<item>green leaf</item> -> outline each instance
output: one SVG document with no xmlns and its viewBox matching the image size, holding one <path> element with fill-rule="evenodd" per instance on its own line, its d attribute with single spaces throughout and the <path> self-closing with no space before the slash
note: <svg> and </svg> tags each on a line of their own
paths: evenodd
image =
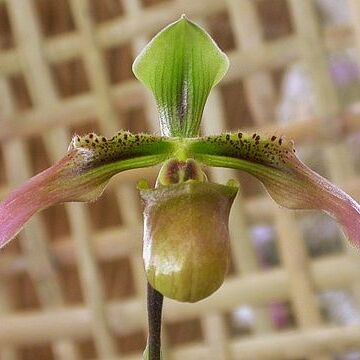
<svg viewBox="0 0 360 360">
<path fill-rule="evenodd" d="M 226 134 L 195 139 L 188 139 L 187 150 L 193 158 L 209 166 L 233 168 L 245 171 L 255 176 L 262 182 L 273 199 L 282 206 L 293 209 L 316 209 L 323 210 L 335 218 L 342 226 L 350 241 L 360 246 L 360 205 L 347 194 L 324 178 L 310 169 L 296 156 L 292 141 L 288 141 L 282 137 L 273 136 L 269 137 L 258 134 L 251 135 L 242 133 Z"/>
<path fill-rule="evenodd" d="M 179 20 L 163 29 L 145 48 L 136 59 L 133 65 L 133 71 L 136 77 L 148 87 L 154 94 L 159 111 L 161 132 L 166 136 L 192 137 L 198 135 L 203 111 L 210 90 L 220 81 L 227 71 L 229 64 L 227 56 L 222 52 L 208 34 L 200 27 L 182 16 Z"/>
</svg>

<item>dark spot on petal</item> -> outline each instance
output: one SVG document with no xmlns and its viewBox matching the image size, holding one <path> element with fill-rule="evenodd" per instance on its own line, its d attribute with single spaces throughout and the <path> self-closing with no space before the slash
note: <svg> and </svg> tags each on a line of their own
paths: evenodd
<svg viewBox="0 0 360 360">
<path fill-rule="evenodd" d="M 271 139 L 271 141 L 275 141 L 276 140 L 276 136 L 272 136 Z"/>
</svg>

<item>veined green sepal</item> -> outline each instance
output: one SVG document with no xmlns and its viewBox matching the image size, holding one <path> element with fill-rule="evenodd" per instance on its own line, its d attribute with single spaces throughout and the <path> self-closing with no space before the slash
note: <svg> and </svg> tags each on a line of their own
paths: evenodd
<svg viewBox="0 0 360 360">
<path fill-rule="evenodd" d="M 136 59 L 133 65 L 133 71 L 136 77 L 142 82 L 153 92 L 159 110 L 160 124 L 162 135 L 169 136 L 189 137 L 198 135 L 204 106 L 210 90 L 220 81 L 227 71 L 229 64 L 228 58 L 219 48 L 205 30 L 182 16 L 179 20 L 171 24 L 154 37 Z"/>
</svg>

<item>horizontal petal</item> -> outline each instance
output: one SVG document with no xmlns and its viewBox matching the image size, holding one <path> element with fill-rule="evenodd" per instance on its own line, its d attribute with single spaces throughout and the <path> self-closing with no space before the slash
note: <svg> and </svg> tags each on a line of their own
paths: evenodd
<svg viewBox="0 0 360 360">
<path fill-rule="evenodd" d="M 288 141 L 281 137 L 265 137 L 258 134 L 251 135 L 242 133 L 226 134 L 218 136 L 210 136 L 192 140 L 192 143 L 188 145 L 188 150 L 196 160 L 210 166 L 226 167 L 243 170 L 255 176 L 262 182 L 273 199 L 282 206 L 293 209 L 321 209 L 328 213 L 340 223 L 349 239 L 355 244 L 360 245 L 360 207 L 358 203 L 343 191 L 309 168 L 296 156 L 292 141 Z"/>
<path fill-rule="evenodd" d="M 128 132 L 120 132 L 110 140 L 93 134 L 89 134 L 83 137 L 75 136 L 70 145 L 67 154 L 60 160 L 52 166 L 29 180 L 18 189 L 11 193 L 0 205 L 0 249 L 19 232 L 26 221 L 36 212 L 55 204 L 70 201 L 91 201 L 99 197 L 112 176 L 125 170 L 156 165 L 168 158 L 172 151 L 173 145 L 162 138 L 143 134 L 132 134 Z"/>
</svg>

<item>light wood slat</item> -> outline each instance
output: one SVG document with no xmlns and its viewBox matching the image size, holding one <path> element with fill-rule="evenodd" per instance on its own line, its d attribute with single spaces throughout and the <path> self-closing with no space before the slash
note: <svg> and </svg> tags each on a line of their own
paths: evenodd
<svg viewBox="0 0 360 360">
<path fill-rule="evenodd" d="M 34 29 L 31 38 L 37 40 L 37 44 L 29 48 L 28 55 L 28 60 L 31 66 L 30 68 L 41 72 L 42 76 L 37 76 L 30 71 L 26 73 L 33 75 L 34 85 L 28 81 L 32 96 L 36 104 L 46 107 L 51 105 L 56 102 L 56 94 L 53 88 L 45 63 L 40 61 L 39 57 L 36 58 L 36 54 L 40 53 L 40 37 L 37 29 Z M 100 354 L 104 356 L 115 355 L 115 346 L 111 341 L 110 337 L 106 333 L 106 326 L 99 308 L 101 300 L 94 303 L 93 299 L 102 299 L 98 293 L 99 291 L 97 287 L 100 282 L 95 276 L 92 280 L 95 289 L 92 288 L 91 299 L 87 298 L 90 303 L 90 307 L 93 311 L 94 321 L 95 326 L 94 331 L 95 343 L 98 345 Z M 67 133 L 61 129 L 54 129 L 45 137 L 45 142 L 53 160 L 60 157 L 67 147 L 68 137 Z M 81 273 L 85 272 L 85 278 L 90 278 L 87 277 L 89 270 L 87 259 L 81 261 L 85 255 L 91 253 L 87 249 L 86 244 L 77 251 L 83 255 L 80 258 L 80 269 L 85 268 Z M 80 224 L 76 223 L 74 227 L 77 234 L 81 231 Z M 23 15 L 27 16 L 28 19 L 32 17 L 24 11 Z M 82 238 L 79 234 L 75 239 Z M 69 355 L 65 358 L 68 358 L 75 355 Z M 59 145 L 62 144 L 63 151 Z M 84 286 L 86 291 L 88 287 Z M 36 49 L 35 53 L 32 49 Z M 90 275 L 94 275 L 94 272 Z"/>
<path fill-rule="evenodd" d="M 256 47 L 250 50 L 233 52 L 228 53 L 231 65 L 228 72 L 223 81 L 226 82 L 243 78 L 263 69 L 269 70 L 273 70 L 285 67 L 286 66 L 299 59 L 300 55 L 299 46 L 299 40 L 295 35 L 290 35 L 279 40 L 274 40 L 263 46 Z"/>
<path fill-rule="evenodd" d="M 142 102 L 145 109 L 146 115 L 146 121 L 149 128 L 153 133 L 159 133 L 159 116 L 156 108 L 156 104 L 152 94 L 148 91 L 146 91 Z M 142 8 L 141 0 L 122 0 L 123 5 L 128 16 L 135 16 L 140 18 L 144 10 Z M 140 53 L 150 40 L 150 37 L 145 35 L 134 37 L 131 43 L 132 57 L 133 55 L 134 60 Z"/>
<path fill-rule="evenodd" d="M 265 271 L 267 272 L 253 274 L 238 278 L 229 278 L 218 292 L 205 300 L 191 305 L 172 301 L 165 301 L 164 316 L 165 321 L 179 321 L 205 315 L 210 312 L 217 311 L 225 312 L 243 304 L 261 305 L 273 301 L 288 301 L 290 294 L 290 279 L 286 271 L 282 268 Z M 2 318 L 2 325 L 0 329 L 0 344 L 33 344 L 56 339 L 65 335 L 75 339 L 84 339 L 91 336 L 91 310 L 85 306 L 69 307 L 62 309 L 56 309 L 47 312 L 37 311 L 22 313 L 12 314 Z M 334 257 L 330 257 L 313 261 L 310 267 L 315 287 L 320 291 L 347 287 L 358 279 L 359 264 L 356 260 L 350 261 L 347 255 L 341 255 Z M 138 299 L 109 302 L 106 307 L 109 324 L 114 332 L 118 334 L 128 334 L 139 329 L 143 326 L 143 302 Z M 52 332 L 47 331 L 51 325 Z"/>
<path fill-rule="evenodd" d="M 345 144 L 341 143 L 337 143 L 331 144 L 325 148 L 323 150 L 326 166 L 328 170 L 330 180 L 342 187 L 351 179 L 356 178 L 356 171 L 353 163 L 349 157 L 348 150 Z M 360 254 L 357 248 L 351 245 L 345 235 L 341 233 L 341 239 L 350 259 L 355 259 L 360 262 Z M 358 304 L 360 304 L 360 286 L 359 282 L 355 282 L 350 288 Z M 360 6 L 358 10 L 360 14 Z"/>
<path fill-rule="evenodd" d="M 240 340 L 233 340 L 231 343 L 231 351 L 234 359 L 269 360 L 296 360 L 313 356 L 319 353 L 326 354 L 340 353 L 352 349 L 356 349 L 359 347 L 360 331 L 359 327 L 353 326 L 351 327 L 339 327 L 317 328 L 309 330 L 288 332 Z M 184 347 L 175 352 L 175 359 L 194 358 L 204 360 L 208 359 L 209 355 L 208 348 L 199 344 Z"/>
<path fill-rule="evenodd" d="M 83 40 L 83 55 L 86 68 L 92 88 L 96 95 L 97 109 L 100 127 L 105 135 L 111 135 L 117 131 L 121 122 L 110 99 L 110 85 L 103 58 L 102 50 L 99 45 L 100 43 L 96 37 L 94 30 L 94 25 L 90 15 L 89 3 L 86 0 L 82 1 L 72 1 L 71 5 L 75 20 L 82 34 Z M 107 346 L 108 350 L 104 347 L 100 353 L 101 356 L 110 356 L 110 353 L 115 354 L 115 344 L 110 344 L 107 340 Z M 128 191 L 127 198 L 129 204 L 135 203 L 134 193 L 131 197 Z M 125 218 L 131 225 L 135 225 L 137 221 L 134 220 L 134 215 L 129 219 Z M 118 205 L 121 211 L 122 200 L 118 195 L 117 200 Z M 118 194 L 122 194 L 129 189 L 124 188 L 117 190 Z M 141 258 L 137 257 L 136 263 L 136 267 L 139 267 Z M 141 287 L 138 282 L 137 288 L 141 291 Z M 139 273 L 135 277 L 140 281 Z M 92 284 L 92 287 L 96 286 L 100 286 L 100 284 Z M 129 208 L 129 214 L 134 212 Z M 103 338 L 105 334 L 105 329 L 103 329 Z M 144 317 L 144 326 L 145 322 L 146 317 Z M 96 283 L 100 281 L 98 278 Z M 96 323 L 94 328 L 97 328 Z"/>
<path fill-rule="evenodd" d="M 12 295 L 10 294 L 9 283 L 4 279 L 0 278 L 0 320 L 2 316 L 3 316 L 14 311 Z M 0 358 L 3 360 L 20 360 L 20 358 L 16 348 L 10 345 L 3 345 L 0 350 Z"/>
<path fill-rule="evenodd" d="M 333 177 L 336 179 L 341 178 L 342 184 L 350 178 L 354 178 L 354 174 L 355 172 L 353 163 L 350 164 L 350 167 L 345 165 L 349 163 L 349 159 L 347 158 L 347 154 L 344 148 L 341 148 L 341 152 L 338 158 L 338 162 L 342 166 L 336 166 L 337 164 L 333 167 Z M 355 43 L 357 54 L 357 58 L 359 62 L 360 56 L 360 2 L 353 0 L 348 0 L 348 4 L 350 11 L 354 36 L 355 38 Z M 357 282 L 353 284 L 352 290 L 357 301 L 357 303 L 360 303 L 360 284 Z M 359 253 L 354 249 L 348 246 L 347 245 L 347 250 L 350 256 L 355 258 L 359 261 Z M 329 159 L 334 158 L 333 154 L 329 154 Z M 345 172 L 343 172 L 345 166 Z M 346 238 L 345 241 L 346 244 Z"/>
<path fill-rule="evenodd" d="M 96 262 L 93 251 L 91 229 L 91 223 L 88 217 L 87 213 L 82 204 L 72 204 L 68 208 L 70 219 L 70 226 L 71 226 L 79 263 L 79 269 L 82 286 L 87 305 L 91 313 L 91 329 L 97 351 L 100 357 L 112 357 L 117 354 L 116 345 L 114 340 L 106 318 L 104 293 L 101 279 Z"/>
<path fill-rule="evenodd" d="M 105 48 L 120 45 L 130 41 L 136 36 L 155 33 L 165 26 L 170 22 L 175 21 L 182 14 L 180 9 L 186 9 L 187 16 L 194 17 L 213 14 L 224 9 L 226 4 L 223 2 L 215 0 L 207 0 L 207 4 L 205 12 L 201 1 L 197 2 L 189 0 L 175 0 L 170 2 L 157 5 L 145 10 L 144 9 L 138 14 L 117 18 L 102 25 L 95 29 L 95 39 L 99 46 Z M 44 49 L 50 62 L 61 62 L 67 60 L 73 59 L 81 55 L 82 41 L 81 34 L 72 34 L 61 35 L 47 42 Z M 0 55 L 0 72 L 11 74 L 18 72 L 20 68 L 18 56 L 12 50 L 8 50 Z"/>
<path fill-rule="evenodd" d="M 5 278 L 3 273 L 0 277 L 0 291 L 1 295 L 0 300 L 0 318 L 13 310 L 12 301 L 8 285 L 9 283 L 8 279 Z M 14 106 L 9 90 L 8 85 L 5 79 L 0 78 L 0 105 L 1 115 L 8 113 L 11 113 Z M 0 351 L 0 358 L 6 360 L 19 360 L 20 358 L 16 348 L 10 345 L 5 344 Z M 9 190 L 6 186 L 0 193 L 7 194 Z M 6 262 L 2 262 L 6 267 Z"/>
<path fill-rule="evenodd" d="M 19 236 L 21 240 L 21 246 L 24 253 L 27 258 L 27 269 L 37 290 L 40 301 L 45 309 L 63 306 L 64 304 L 62 294 L 55 267 L 50 258 L 47 243 L 47 237 L 44 224 L 39 216 L 34 216 L 22 233 Z M 29 167 L 29 160 L 26 155 L 26 151 L 22 143 L 18 141 L 14 141 L 4 145 L 4 151 L 7 163 L 7 172 L 12 183 L 17 185 L 29 178 L 32 172 Z M 77 358 L 75 349 L 71 343 L 60 338 L 53 346 L 54 351 L 59 359 L 68 359 Z M 15 162 L 19 168 L 12 167 Z M 19 169 L 23 170 L 21 175 Z"/>
<path fill-rule="evenodd" d="M 63 100 L 61 104 L 55 104 L 48 108 L 37 108 L 20 113 L 6 116 L 1 119 L 1 125 L 4 129 L 0 134 L 0 140 L 4 140 L 13 137 L 25 137 L 34 135 L 55 127 L 77 125 L 82 125 L 87 122 L 92 117 L 96 114 L 95 98 L 94 94 L 89 93 L 72 97 L 72 98 Z M 144 95 L 143 86 L 138 82 L 131 81 L 125 82 L 113 87 L 110 97 L 111 101 L 116 104 L 119 109 L 126 110 L 136 107 L 143 101 Z"/>
<path fill-rule="evenodd" d="M 351 24 L 353 29 L 355 44 L 357 52 L 357 58 L 360 59 L 360 5 L 358 1 L 356 0 L 348 0 L 347 2 L 350 10 L 349 12 L 351 16 L 352 24 Z"/>
<path fill-rule="evenodd" d="M 12 298 L 9 287 L 9 282 L 2 276 L 0 276 L 0 317 L 14 311 L 12 304 Z M 6 81 L 2 78 L 0 78 L 0 110 L 1 114 L 7 113 L 12 111 L 13 105 L 12 99 L 9 93 L 9 90 Z M 0 358 L 4 360 L 19 360 L 19 357 L 16 348 L 9 346 L 4 346 L 0 351 Z"/>
<path fill-rule="evenodd" d="M 143 10 L 141 14 L 134 19 L 130 18 L 120 18 L 107 23 L 101 26 L 97 31 L 101 47 L 116 46 L 131 40 L 133 36 L 144 34 L 150 34 L 159 30 L 180 15 L 178 9 L 185 8 L 182 3 L 187 3 L 186 12 L 189 17 L 211 15 L 225 9 L 225 2 L 213 0 L 211 0 L 210 6 L 206 6 L 205 9 L 199 10 L 199 2 L 191 2 L 190 0 L 171 1 L 168 5 L 161 4 L 164 13 L 167 13 L 166 6 L 174 8 L 174 15 L 167 15 L 159 14 L 153 7 L 147 10 Z M 44 50 L 46 57 L 50 63 L 59 63 L 76 58 L 80 55 L 80 46 L 81 42 L 79 34 L 75 33 L 69 33 L 47 40 L 44 45 Z M 341 50 L 354 44 L 354 38 L 351 27 L 347 25 L 338 25 L 325 27 L 324 32 L 326 48 L 330 50 Z M 14 74 L 20 71 L 20 59 L 15 50 L 6 50 L 1 52 L 0 57 L 0 72 L 7 75 Z M 131 24 L 131 31 L 123 33 L 117 30 L 125 27 Z M 155 20 L 150 19 L 155 16 Z"/>
<path fill-rule="evenodd" d="M 330 351 L 340 353 L 352 348 L 359 348 L 360 327 L 356 326 L 350 327 L 332 327 L 309 330 L 299 332 L 289 331 L 282 333 L 245 339 L 235 339 L 230 342 L 230 346 L 232 359 L 273 360 L 297 360 L 304 357 L 321 352 L 326 353 Z M 205 360 L 210 359 L 212 354 L 206 344 L 190 344 L 174 350 L 173 360 L 180 360 L 189 358 L 193 358 L 199 360 Z M 138 360 L 139 354 L 127 356 L 121 360 Z"/>
<path fill-rule="evenodd" d="M 20 64 L 21 70 L 25 78 L 32 100 L 35 105 L 43 105 L 47 100 L 51 101 L 56 98 L 56 90 L 51 80 L 51 76 L 44 56 L 39 26 L 36 20 L 35 10 L 31 1 L 26 2 L 16 0 L 7 2 L 11 24 L 13 29 L 17 47 L 17 52 L 20 59 Z M 41 95 L 45 93 L 49 94 L 47 99 L 43 99 Z"/>
<path fill-rule="evenodd" d="M 295 0 L 289 0 L 290 10 L 293 20 L 296 32 L 299 37 L 299 46 L 301 50 L 303 62 L 312 79 L 314 88 L 316 104 L 316 116 L 324 117 L 325 116 L 333 116 L 339 112 L 339 102 L 334 85 L 331 80 L 326 59 L 326 50 L 320 35 L 320 27 L 316 13 L 315 5 L 313 0 L 305 0 L 300 2 Z"/>
<path fill-rule="evenodd" d="M 76 242 L 77 251 L 79 258 L 81 279 L 85 297 L 94 314 L 94 318 L 92 322 L 92 327 L 94 338 L 94 342 L 100 357 L 112 357 L 116 355 L 117 351 L 115 341 L 109 328 L 105 314 L 104 301 L 104 292 L 92 244 L 91 227 L 91 223 L 89 219 L 85 208 L 79 204 L 73 204 L 67 207 L 70 213 L 70 222 Z M 91 16 L 89 4 L 87 0 L 77 0 L 69 2 L 76 26 L 79 30 L 81 38 L 81 49 L 87 75 L 89 79 L 91 88 L 95 96 L 96 113 L 98 116 L 98 121 L 104 134 L 108 136 L 116 132 L 117 128 L 117 116 L 109 95 L 110 88 L 102 55 L 94 37 L 94 26 Z"/>
<path fill-rule="evenodd" d="M 310 272 L 310 260 L 307 254 L 305 242 L 301 235 L 299 227 L 296 223 L 294 215 L 283 209 L 278 209 L 275 216 L 275 220 L 278 236 L 278 240 L 282 261 L 290 279 L 290 298 L 294 311 L 296 322 L 300 328 L 310 329 L 318 326 L 322 324 L 321 312 L 317 301 L 316 292 L 313 279 Z M 331 358 L 321 354 L 317 354 L 311 359 L 331 359 Z"/>
<path fill-rule="evenodd" d="M 338 327 L 331 326 L 326 328 L 319 328 L 298 332 L 293 332 L 289 331 L 277 334 L 266 336 L 263 343 L 263 337 L 256 337 L 243 340 L 233 339 L 230 343 L 231 353 L 234 359 L 272 360 L 297 360 L 302 357 L 318 353 L 327 353 L 331 351 L 334 353 L 340 353 L 351 349 L 355 349 L 359 347 L 360 330 L 360 326 Z M 173 360 L 180 360 L 188 358 L 194 358 L 200 360 L 206 360 L 211 359 L 211 353 L 205 344 L 196 343 L 187 345 L 174 349 Z M 141 356 L 140 352 L 120 358 L 116 357 L 101 359 L 104 360 L 138 360 Z"/>
<path fill-rule="evenodd" d="M 283 209 L 277 209 L 275 216 L 275 222 L 278 235 L 278 241 L 281 259 L 290 279 L 290 289 L 291 299 L 297 324 L 302 328 L 309 328 L 319 326 L 322 322 L 320 311 L 317 302 L 314 283 L 310 273 L 310 260 L 307 254 L 305 242 L 302 236 L 299 228 L 294 218 L 294 215 Z"/>
<path fill-rule="evenodd" d="M 224 320 L 220 314 L 215 314 L 209 313 L 203 318 L 202 323 L 203 331 L 205 335 L 205 342 L 209 350 L 208 353 L 208 359 L 217 360 L 228 360 L 232 358 L 231 356 L 230 347 L 227 331 Z M 176 352 L 173 357 L 176 358 Z"/>
<path fill-rule="evenodd" d="M 109 89 L 110 85 L 101 51 L 98 43 L 95 37 L 93 20 L 91 18 L 91 11 L 87 0 L 71 0 L 70 4 L 76 25 L 79 30 L 81 37 L 81 43 L 80 45 L 81 53 L 89 80 L 91 88 L 95 94 L 96 110 L 101 125 L 103 123 L 103 128 L 109 131 L 103 135 L 110 136 L 118 130 L 117 119 L 117 115 L 111 102 L 109 101 L 110 97 Z"/>
<path fill-rule="evenodd" d="M 11 190 L 11 188 L 9 186 L 5 185 L 0 187 L 0 199 L 4 199 L 6 195 L 7 196 Z M 0 86 L 1 88 L 1 83 Z"/>
<path fill-rule="evenodd" d="M 256 12 L 255 2 L 248 0 L 227 0 L 230 19 L 237 47 L 242 49 L 245 52 L 253 48 L 264 44 L 261 25 Z M 255 122 L 259 125 L 264 124 L 273 120 L 275 115 L 276 95 L 275 87 L 269 72 L 262 70 L 244 78 L 244 85 L 248 104 Z"/>
<path fill-rule="evenodd" d="M 320 27 L 315 7 L 314 0 L 305 0 L 301 2 L 290 0 L 289 3 L 294 24 L 295 30 L 299 37 L 299 43 L 302 55 L 301 59 L 310 75 L 314 92 L 315 102 L 315 114 L 324 118 L 334 117 L 339 111 L 339 101 L 337 96 L 335 87 L 331 80 L 326 56 L 325 47 L 320 36 Z M 282 209 L 277 212 L 276 222 L 281 252 L 283 258 L 284 264 L 288 271 L 291 278 L 291 289 L 292 295 L 291 299 L 294 306 L 296 316 L 300 327 L 305 328 L 312 328 L 320 325 L 322 322 L 320 310 L 317 303 L 315 289 L 311 275 L 309 271 L 309 259 L 306 253 L 305 243 L 300 234 L 299 228 L 291 214 L 285 213 Z M 321 360 L 330 359 L 330 357 L 322 354 L 315 354 L 311 359 Z"/>
<path fill-rule="evenodd" d="M 122 44 L 139 35 L 156 33 L 171 22 L 176 21 L 186 9 L 186 15 L 190 18 L 195 18 L 213 14 L 225 9 L 225 3 L 221 1 L 211 0 L 206 0 L 206 8 L 201 1 L 183 0 L 176 0 L 165 3 L 160 3 L 145 10 L 140 13 L 125 17 L 117 22 L 117 20 L 109 21 L 106 25 L 99 27 L 99 31 L 97 35 L 100 42 L 105 46 L 112 46 Z M 124 31 L 118 32 L 119 25 Z"/>
<path fill-rule="evenodd" d="M 25 78 L 30 87 L 33 101 L 39 104 L 44 102 L 40 94 L 48 94 L 50 100 L 55 98 L 56 94 L 54 89 L 41 52 L 41 42 L 33 8 L 30 2 L 20 2 L 16 0 L 8 4 L 9 14 L 18 48 L 22 61 L 22 66 Z M 55 268 L 50 258 L 47 246 L 46 232 L 42 220 L 36 216 L 20 236 L 23 250 L 28 260 L 28 270 L 37 291 L 41 303 L 46 309 L 63 306 L 64 302 L 60 285 Z M 14 185 L 18 185 L 31 175 L 30 162 L 23 143 L 18 140 L 4 144 L 5 159 L 10 180 Z M 75 345 L 70 341 L 60 338 L 52 346 L 56 359 L 78 359 L 78 354 Z M 14 112 L 14 106 L 7 111 Z M 17 164 L 18 168 L 14 168 L 13 164 Z M 40 77 L 38 71 L 43 72 Z"/>
</svg>

